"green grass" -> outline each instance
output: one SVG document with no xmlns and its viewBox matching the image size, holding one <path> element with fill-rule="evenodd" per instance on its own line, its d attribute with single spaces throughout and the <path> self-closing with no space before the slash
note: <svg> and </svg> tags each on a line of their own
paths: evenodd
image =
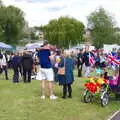
<svg viewBox="0 0 120 120">
<path fill-rule="evenodd" d="M 108 117 L 113 113 L 120 108 L 120 102 L 118 101 L 111 100 L 109 104 L 104 109 L 100 106 L 99 102 L 94 102 L 90 104 L 86 104 L 82 102 L 81 103 L 81 98 L 84 91 L 83 85 L 85 80 L 75 77 L 75 81 L 73 87 L 73 98 L 64 100 L 61 98 L 62 94 L 62 90 L 61 86 L 55 85 L 55 93 L 59 98 L 56 100 L 52 101 L 48 98 L 45 100 L 40 100 L 40 81 L 37 81 L 33 80 L 31 84 L 25 84 L 22 82 L 18 84 L 13 84 L 11 80 L 7 81 L 6 81 L 2 75 L 0 75 L 0 120 L 107 120 Z M 12 73 L 10 73 L 10 74 L 12 78 Z"/>
</svg>

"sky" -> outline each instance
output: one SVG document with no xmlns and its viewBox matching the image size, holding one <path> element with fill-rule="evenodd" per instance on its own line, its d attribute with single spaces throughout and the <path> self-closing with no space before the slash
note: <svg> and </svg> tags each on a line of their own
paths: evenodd
<svg viewBox="0 0 120 120">
<path fill-rule="evenodd" d="M 85 24 L 86 26 L 87 24 L 87 17 L 90 13 L 94 11 L 101 6 L 102 7 L 106 9 L 115 19 L 117 23 L 117 27 L 118 25 L 120 28 L 120 0 L 2 0 L 3 2 L 6 6 L 11 5 L 13 5 L 20 8 L 24 11 L 25 15 L 25 18 L 28 22 L 30 27 L 44 25 L 48 23 L 51 19 L 59 18 L 61 16 L 68 16 L 73 17 L 79 20 Z"/>
</svg>

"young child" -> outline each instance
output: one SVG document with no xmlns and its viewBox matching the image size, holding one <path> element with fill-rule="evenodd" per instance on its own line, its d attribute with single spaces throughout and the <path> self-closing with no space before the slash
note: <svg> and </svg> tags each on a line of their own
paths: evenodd
<svg viewBox="0 0 120 120">
<path fill-rule="evenodd" d="M 103 75 L 103 71 L 99 65 L 96 65 L 95 72 L 95 76 L 98 77 L 102 77 Z"/>
<path fill-rule="evenodd" d="M 119 71 L 117 69 L 116 71 L 115 69 L 114 74 L 111 78 L 109 75 L 109 78 L 110 82 L 109 80 L 110 85 L 115 86 L 118 84 Z"/>
</svg>

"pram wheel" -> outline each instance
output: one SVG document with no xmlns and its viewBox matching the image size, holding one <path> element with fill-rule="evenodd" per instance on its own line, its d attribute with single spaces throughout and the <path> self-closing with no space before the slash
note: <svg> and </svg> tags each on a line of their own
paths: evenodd
<svg viewBox="0 0 120 120">
<path fill-rule="evenodd" d="M 86 90 L 84 94 L 84 101 L 85 103 L 89 103 L 92 102 L 93 95 L 92 94 L 92 93 L 87 90 Z"/>
<path fill-rule="evenodd" d="M 101 96 L 101 106 L 104 107 L 109 103 L 109 96 L 107 92 L 103 92 Z"/>
</svg>

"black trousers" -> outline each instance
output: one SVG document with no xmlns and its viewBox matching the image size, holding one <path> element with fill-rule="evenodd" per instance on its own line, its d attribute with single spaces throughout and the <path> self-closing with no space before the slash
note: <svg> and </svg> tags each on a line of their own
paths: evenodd
<svg viewBox="0 0 120 120">
<path fill-rule="evenodd" d="M 63 87 L 63 97 L 67 97 L 66 96 L 68 92 L 68 97 L 71 97 L 72 95 L 72 89 L 71 84 L 64 84 Z"/>
<path fill-rule="evenodd" d="M 54 67 L 53 69 L 54 73 L 54 78 L 55 82 L 59 82 L 58 81 L 57 75 L 59 74 L 57 74 L 58 70 L 59 69 Z"/>
<path fill-rule="evenodd" d="M 8 67 L 7 66 L 3 66 L 3 70 L 5 73 L 6 80 L 10 79 L 8 77 Z"/>
<path fill-rule="evenodd" d="M 24 83 L 30 82 L 29 83 L 31 82 L 31 71 L 33 70 L 29 69 L 23 69 L 23 77 Z"/>
<path fill-rule="evenodd" d="M 17 67 L 15 68 L 13 68 L 14 73 L 13 77 L 13 81 L 14 83 L 18 83 L 19 81 L 19 68 Z"/>
<path fill-rule="evenodd" d="M 78 66 L 78 77 L 82 77 L 82 69 L 83 65 L 82 64 Z"/>
</svg>

